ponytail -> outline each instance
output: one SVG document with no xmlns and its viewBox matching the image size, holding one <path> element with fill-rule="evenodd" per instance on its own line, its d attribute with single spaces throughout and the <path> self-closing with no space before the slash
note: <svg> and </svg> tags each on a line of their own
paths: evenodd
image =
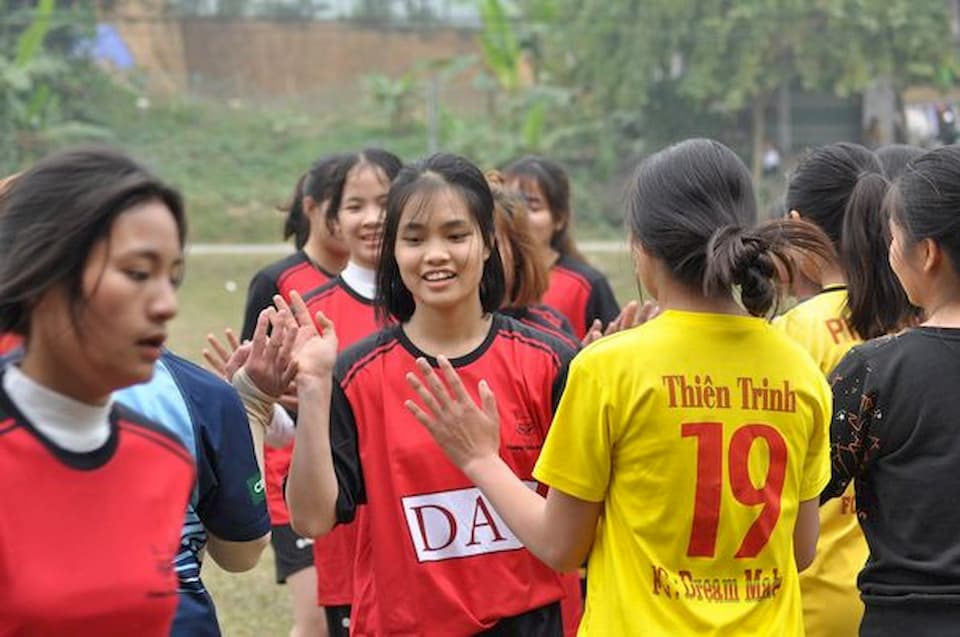
<svg viewBox="0 0 960 637">
<path fill-rule="evenodd" d="M 295 245 L 298 250 L 302 249 L 308 240 L 310 229 L 309 221 L 304 213 L 302 204 L 304 183 L 307 178 L 308 173 L 304 173 L 297 181 L 294 190 L 287 203 L 278 207 L 279 211 L 287 213 L 283 231 L 284 241 L 293 236 Z"/>
<path fill-rule="evenodd" d="M 784 251 L 783 246 L 772 243 L 760 233 L 748 231 L 739 226 L 729 225 L 717 229 L 710 238 L 706 247 L 706 267 L 703 278 L 703 291 L 706 296 L 713 297 L 729 294 L 736 286 L 740 289 L 740 301 L 752 316 L 768 316 L 777 309 L 779 295 L 775 279 L 778 264 L 788 272 L 792 272 L 792 266 Z"/>
<path fill-rule="evenodd" d="M 897 331 L 914 315 L 906 295 L 889 264 L 888 218 L 885 212 L 884 201 L 889 184 L 882 175 L 873 172 L 861 174 L 845 206 L 841 236 L 840 262 L 848 284 L 848 305 L 850 313 L 850 325 L 861 338 L 866 340 Z"/>
</svg>

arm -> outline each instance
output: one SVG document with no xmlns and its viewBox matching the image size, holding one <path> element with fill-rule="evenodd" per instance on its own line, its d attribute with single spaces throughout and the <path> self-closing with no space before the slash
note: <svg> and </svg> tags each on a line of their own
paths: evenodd
<svg viewBox="0 0 960 637">
<path fill-rule="evenodd" d="M 224 540 L 208 530 L 206 547 L 211 557 L 223 570 L 234 573 L 245 572 L 255 568 L 264 549 L 270 542 L 271 535 L 269 531 L 265 534 L 253 540 L 247 541 L 232 541 Z"/>
<path fill-rule="evenodd" d="M 873 434 L 874 416 L 877 410 L 877 396 L 871 385 L 871 370 L 854 349 L 843 358 L 831 375 L 833 407 L 830 429 L 831 478 L 821 495 L 821 502 L 843 495 L 850 481 L 862 475 L 879 448 L 879 439 Z"/>
<path fill-rule="evenodd" d="M 799 508 L 793 535 L 795 559 L 799 573 L 810 566 L 814 561 L 819 533 L 819 502 L 817 498 L 800 502 Z"/>
<path fill-rule="evenodd" d="M 299 294 L 295 292 L 291 295 L 292 315 L 300 333 L 299 344 L 295 355 L 298 367 L 296 382 L 299 407 L 293 455 L 286 487 L 286 496 L 293 528 L 304 537 L 318 537 L 330 531 L 337 521 L 336 508 L 339 492 L 330 439 L 330 420 L 333 385 L 333 369 L 338 347 L 333 324 L 322 313 L 318 313 L 315 324 Z"/>
<path fill-rule="evenodd" d="M 597 521 L 603 502 L 591 502 L 579 499 L 557 490 L 551 490 L 545 499 L 525 486 L 499 456 L 499 418 L 494 396 L 488 385 L 482 380 L 478 389 L 483 408 L 477 406 L 469 396 L 456 372 L 445 358 L 438 357 L 440 368 L 454 396 L 449 394 L 434 371 L 424 359 L 417 362 L 424 381 L 411 373 L 406 378 L 425 405 L 426 410 L 409 400 L 405 406 L 430 432 L 451 459 L 481 490 L 521 542 L 540 559 L 556 570 L 569 570 L 579 567 L 592 545 Z"/>
</svg>

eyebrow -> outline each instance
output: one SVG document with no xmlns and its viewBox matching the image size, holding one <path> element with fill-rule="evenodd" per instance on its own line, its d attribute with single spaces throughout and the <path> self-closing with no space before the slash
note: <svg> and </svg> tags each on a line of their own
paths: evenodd
<svg viewBox="0 0 960 637">
<path fill-rule="evenodd" d="M 157 251 L 149 249 L 135 249 L 130 251 L 118 253 L 116 256 L 119 258 L 140 258 L 148 260 L 153 264 L 159 264 L 162 262 L 162 258 Z M 181 251 L 177 258 L 173 260 L 173 265 L 179 265 L 185 262 L 183 252 Z"/>
<path fill-rule="evenodd" d="M 447 230 L 470 226 L 465 219 L 454 219 L 443 223 L 440 227 L 441 230 Z M 402 231 L 421 231 L 426 228 L 426 224 L 416 221 L 410 221 L 402 227 Z"/>
</svg>

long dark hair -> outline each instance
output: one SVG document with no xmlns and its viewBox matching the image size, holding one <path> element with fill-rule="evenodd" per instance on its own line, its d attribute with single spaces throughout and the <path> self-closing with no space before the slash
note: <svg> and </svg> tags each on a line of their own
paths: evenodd
<svg viewBox="0 0 960 637">
<path fill-rule="evenodd" d="M 308 196 L 318 203 L 333 198 L 333 177 L 337 171 L 337 166 L 349 159 L 350 155 L 346 153 L 336 153 L 324 157 L 318 160 L 304 173 L 299 178 L 291 195 L 285 204 L 278 206 L 278 210 L 286 213 L 283 234 L 284 241 L 294 236 L 294 244 L 298 250 L 304 247 L 310 236 L 310 222 L 305 213 L 303 206 L 303 199 Z"/>
<path fill-rule="evenodd" d="M 893 218 L 903 229 L 912 242 L 930 238 L 938 243 L 949 257 L 955 270 L 960 271 L 960 146 L 945 146 L 930 151 L 911 162 L 910 166 L 891 189 L 886 202 L 886 206 Z"/>
<path fill-rule="evenodd" d="M 790 267 L 782 248 L 750 229 L 756 221 L 756 204 L 749 172 L 739 157 L 723 144 L 709 139 L 691 139 L 667 148 L 645 159 L 638 168 L 629 191 L 627 208 L 631 237 L 647 251 L 664 262 L 678 280 L 710 297 L 718 297 L 732 294 L 735 287 L 739 288 L 741 303 L 754 316 L 766 316 L 777 303 L 776 268 L 778 262 Z"/>
<path fill-rule="evenodd" d="M 352 170 L 360 166 L 370 166 L 381 172 L 389 185 L 397 176 L 403 166 L 402 160 L 391 152 L 378 148 L 367 148 L 358 152 L 346 154 L 343 161 L 339 162 L 330 177 L 330 203 L 326 212 L 326 222 L 332 230 L 337 219 L 341 205 L 345 184 Z"/>
<path fill-rule="evenodd" d="M 560 254 L 574 259 L 582 263 L 588 263 L 586 259 L 577 247 L 572 235 L 573 212 L 571 202 L 571 193 L 569 177 L 563 167 L 558 163 L 544 157 L 531 155 L 523 157 L 513 162 L 503 169 L 503 176 L 507 179 L 517 179 L 522 183 L 532 181 L 544 196 L 551 212 L 553 221 L 559 225 L 551 237 L 550 246 Z"/>
<path fill-rule="evenodd" d="M 791 177 L 787 193 L 787 205 L 790 210 L 796 210 L 802 217 L 819 225 L 833 241 L 848 287 L 848 305 L 851 327 L 863 339 L 870 339 L 897 330 L 915 313 L 888 263 L 889 241 L 887 234 L 887 218 L 882 205 L 889 185 L 883 174 L 883 169 L 875 154 L 862 146 L 850 143 L 837 143 L 814 149 L 802 160 Z"/>
<path fill-rule="evenodd" d="M 182 199 L 178 192 L 165 184 L 137 162 L 119 151 L 97 147 L 83 147 L 54 154 L 42 160 L 18 176 L 0 203 L 0 331 L 27 335 L 33 305 L 46 291 L 58 285 L 64 285 L 72 316 L 75 323 L 85 301 L 82 286 L 83 272 L 91 250 L 98 240 L 108 236 L 117 217 L 130 208 L 144 202 L 158 200 L 170 210 L 176 221 L 181 247 L 185 241 L 186 224 Z"/>
<path fill-rule="evenodd" d="M 500 307 L 505 291 L 505 284 L 501 258 L 495 242 L 494 199 L 483 173 L 467 159 L 453 154 L 437 153 L 425 159 L 404 167 L 391 186 L 388 197 L 380 264 L 377 271 L 377 305 L 381 321 L 390 317 L 405 323 L 415 312 L 415 300 L 402 280 L 395 254 L 395 250 L 401 218 L 408 205 L 429 206 L 431 194 L 450 189 L 461 197 L 479 229 L 484 245 L 491 253 L 484 263 L 479 292 L 484 313 L 494 312 Z"/>
</svg>

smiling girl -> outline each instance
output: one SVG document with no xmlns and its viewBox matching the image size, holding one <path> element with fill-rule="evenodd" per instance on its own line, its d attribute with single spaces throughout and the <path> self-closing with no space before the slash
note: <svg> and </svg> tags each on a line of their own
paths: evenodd
<svg viewBox="0 0 960 637">
<path fill-rule="evenodd" d="M 328 532 L 335 525 L 357 520 L 356 586 L 350 634 L 485 634 L 562 635 L 559 600 L 564 596 L 558 575 L 525 550 L 486 501 L 403 407 L 409 392 L 404 375 L 410 369 L 452 364 L 474 386 L 482 378 L 502 396 L 502 460 L 532 489 L 537 487 L 530 474 L 561 391 L 572 350 L 546 334 L 495 313 L 504 295 L 503 270 L 494 239 L 493 199 L 482 172 L 462 158 L 441 153 L 401 170 L 388 197 L 377 289 L 381 311 L 397 323 L 337 355 L 337 341 L 330 322 L 321 314 L 318 318 L 323 333 L 309 338 L 299 351 L 297 384 L 301 407 L 296 444 L 287 493 L 295 527 L 314 535 Z M 304 305 L 294 303 L 301 330 L 316 330 Z"/>
<path fill-rule="evenodd" d="M 382 149 L 366 149 L 361 152 L 347 155 L 330 177 L 330 200 L 325 220 L 330 232 L 342 238 L 348 250 L 349 260 L 342 273 L 326 284 L 306 294 L 304 298 L 311 314 L 322 312 L 341 326 L 338 334 L 341 350 L 378 330 L 375 312 L 376 281 L 375 271 L 380 261 L 380 248 L 386 202 L 390 185 L 402 166 L 401 159 Z M 353 591 L 353 566 L 355 546 L 355 526 L 345 525 L 314 543 L 313 551 L 318 575 L 317 600 L 325 610 L 330 635 L 347 635 Z"/>
<path fill-rule="evenodd" d="M 183 275 L 184 212 L 180 196 L 126 156 L 106 149 L 81 149 L 50 156 L 22 174 L 4 200 L 0 220 L 0 332 L 10 331 L 26 337 L 22 363 L 7 366 L 0 376 L 0 481 L 4 486 L 0 517 L 0 634 L 168 636 L 177 600 L 173 561 L 195 473 L 190 454 L 172 434 L 109 399 L 115 390 L 151 379 L 166 337 L 166 324 L 177 312 L 176 289 Z"/>
</svg>

